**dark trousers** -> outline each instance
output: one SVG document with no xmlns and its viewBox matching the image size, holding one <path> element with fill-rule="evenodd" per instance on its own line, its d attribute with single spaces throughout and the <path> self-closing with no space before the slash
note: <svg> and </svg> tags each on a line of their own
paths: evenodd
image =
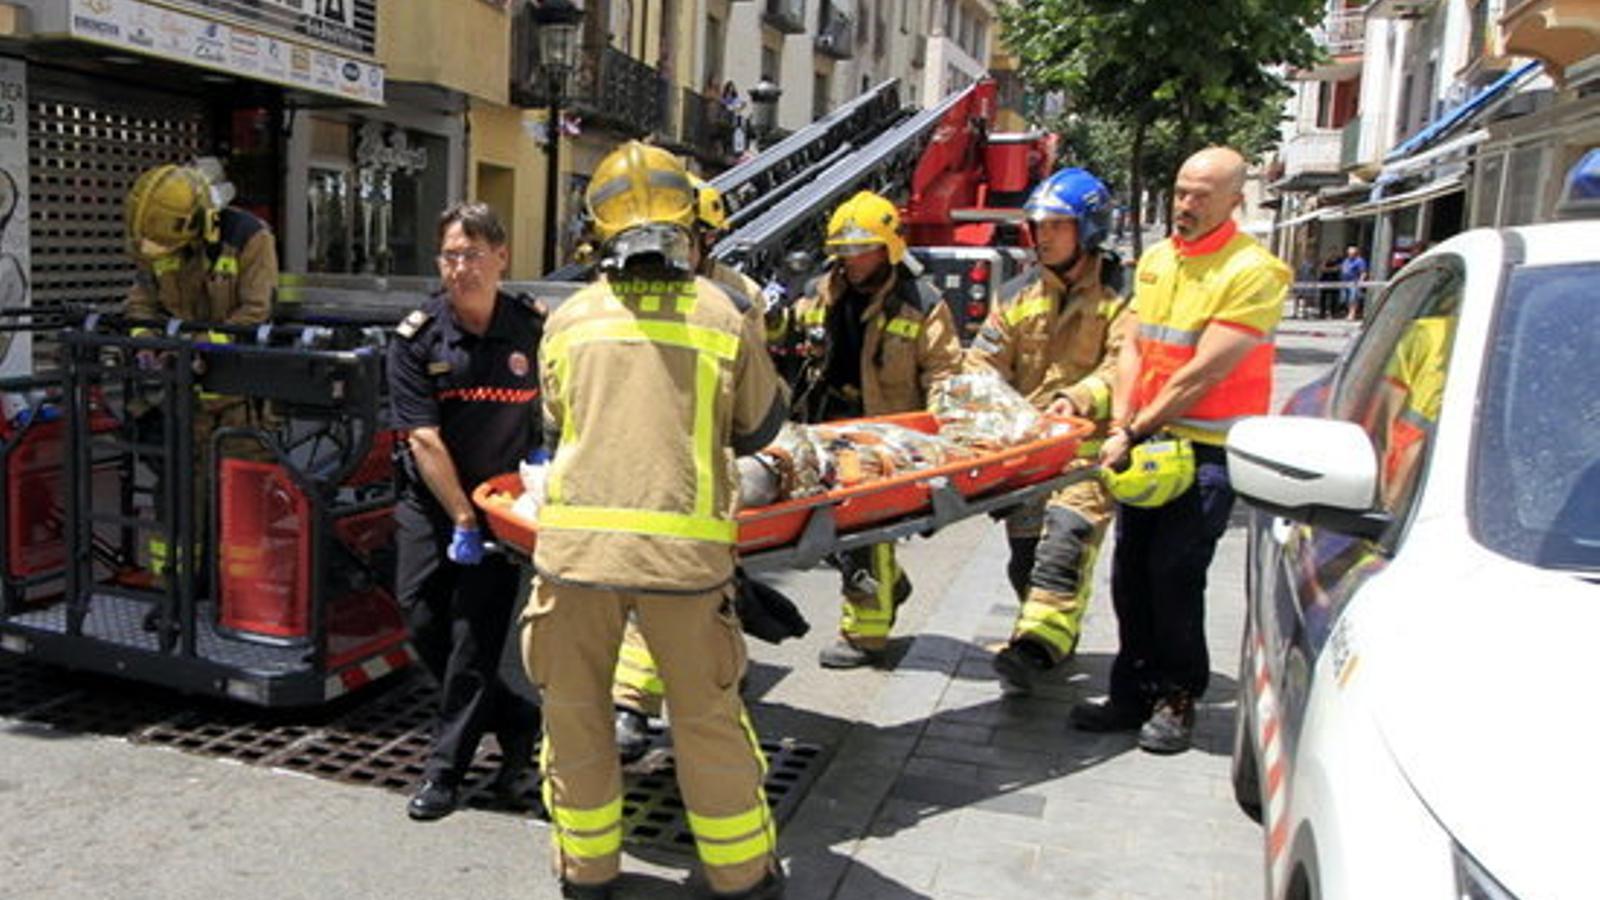
<svg viewBox="0 0 1600 900">
<path fill-rule="evenodd" d="M 435 722 L 434 743 L 424 769 L 428 778 L 458 783 L 466 772 L 485 733 L 494 731 L 508 759 L 515 753 L 518 765 L 529 762 L 540 725 L 540 709 L 510 687 L 499 669 L 516 599 L 524 581 L 521 568 L 499 555 L 489 555 L 477 566 L 459 566 L 446 558 L 450 532 L 448 520 L 443 523 L 403 501 L 397 507 L 397 594 L 408 616 L 414 646 L 426 667 L 440 684 L 440 705 Z"/>
<path fill-rule="evenodd" d="M 1119 505 L 1112 577 L 1113 600 L 1118 620 L 1120 646 L 1111 673 L 1110 697 L 1113 703 L 1147 711 L 1160 698 L 1179 691 L 1199 699 L 1209 680 L 1209 662 L 1204 623 L 1206 577 L 1218 541 L 1226 529 L 1234 499 L 1222 448 L 1196 444 L 1196 482 L 1187 492 L 1163 506 L 1151 509 Z"/>
</svg>

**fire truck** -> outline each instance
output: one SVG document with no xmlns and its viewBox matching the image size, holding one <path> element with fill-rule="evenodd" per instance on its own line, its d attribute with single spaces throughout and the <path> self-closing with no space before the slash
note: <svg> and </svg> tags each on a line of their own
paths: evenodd
<svg viewBox="0 0 1600 900">
<path fill-rule="evenodd" d="M 0 332 L 32 331 L 59 344 L 62 367 L 47 374 L 0 380 L 0 395 L 25 399 L 0 427 L 0 649 L 66 668 L 97 672 L 262 706 L 309 706 L 328 702 L 416 661 L 393 593 L 393 433 L 388 427 L 382 365 L 393 322 L 421 303 L 432 286 L 422 279 L 396 279 L 364 289 L 286 276 L 278 321 L 255 329 L 173 320 L 157 335 L 114 315 L 89 310 L 4 314 Z M 891 80 L 710 180 L 726 199 L 731 228 L 713 255 L 763 283 L 786 283 L 792 295 L 817 265 L 827 218 L 839 202 L 865 188 L 899 201 L 912 254 L 946 298 L 965 337 L 976 333 L 997 287 L 1030 259 L 1018 207 L 1055 158 L 1052 136 L 992 133 L 997 98 L 992 81 L 973 84 L 927 110 L 903 106 Z M 200 394 L 248 397 L 255 425 L 217 430 L 205 471 L 195 471 L 195 416 Z M 928 517 L 849 537 L 857 543 L 923 532 L 990 507 L 948 497 Z M 507 284 L 555 305 L 575 289 L 585 273 L 571 266 L 542 281 Z M 804 548 L 773 551 L 772 561 L 810 564 L 840 536 L 813 531 Z M 155 368 L 138 365 L 144 350 L 167 362 Z"/>
</svg>

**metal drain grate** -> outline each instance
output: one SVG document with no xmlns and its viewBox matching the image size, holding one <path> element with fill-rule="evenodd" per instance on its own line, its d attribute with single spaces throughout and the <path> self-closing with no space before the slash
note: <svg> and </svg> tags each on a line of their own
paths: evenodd
<svg viewBox="0 0 1600 900">
<path fill-rule="evenodd" d="M 324 709 L 307 711 L 260 710 L 193 698 L 95 676 L 79 676 L 39 664 L 0 657 L 0 716 L 64 730 L 126 737 L 131 741 L 402 793 L 410 791 L 421 778 L 430 744 L 430 728 L 438 692 L 427 678 L 403 674 Z M 658 723 L 652 723 L 652 747 L 643 760 L 625 772 L 624 841 L 692 856 L 695 849 L 677 787 L 670 739 Z M 786 822 L 817 775 L 825 756 L 822 746 L 785 738 L 760 743 L 769 765 L 765 788 L 775 822 Z M 468 773 L 462 800 L 469 809 L 522 813 L 539 808 L 537 771 L 517 784 L 510 805 L 489 788 L 502 759 L 496 740 L 486 739 Z"/>
<path fill-rule="evenodd" d="M 650 750 L 639 764 L 628 767 L 624 783 L 623 811 L 625 843 L 663 848 L 686 854 L 694 854 L 694 842 L 676 782 L 675 770 L 667 737 L 659 726 L 652 722 Z M 814 780 L 825 755 L 821 746 L 786 738 L 777 740 L 763 740 L 760 745 L 769 765 L 764 786 L 774 821 L 781 825 L 793 814 L 805 792 Z"/>
</svg>

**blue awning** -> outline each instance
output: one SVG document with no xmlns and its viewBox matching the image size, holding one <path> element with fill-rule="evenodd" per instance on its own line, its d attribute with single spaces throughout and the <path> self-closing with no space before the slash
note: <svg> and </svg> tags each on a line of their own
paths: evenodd
<svg viewBox="0 0 1600 900">
<path fill-rule="evenodd" d="M 1474 116 L 1484 111 L 1489 104 L 1506 93 L 1518 83 L 1538 71 L 1542 65 L 1541 61 L 1534 60 L 1508 72 L 1467 100 L 1450 110 L 1403 141 L 1384 156 L 1385 163 L 1396 161 L 1419 151 L 1472 120 Z"/>
</svg>

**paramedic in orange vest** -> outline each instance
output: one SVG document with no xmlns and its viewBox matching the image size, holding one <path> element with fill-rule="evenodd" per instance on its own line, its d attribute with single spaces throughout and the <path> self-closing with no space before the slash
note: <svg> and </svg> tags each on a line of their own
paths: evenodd
<svg viewBox="0 0 1600 900">
<path fill-rule="evenodd" d="M 1000 299 L 967 352 L 968 369 L 997 373 L 1044 412 L 1093 419 L 1102 431 L 1110 417 L 1111 387 L 1127 302 L 1101 283 L 1102 264 L 1121 265 L 1101 251 L 1112 203 L 1110 192 L 1094 175 L 1077 167 L 1060 170 L 1037 187 L 1024 206 L 1040 265 L 1002 288 Z M 995 656 L 994 664 L 1007 694 L 1031 694 L 1038 679 L 1074 653 L 1092 588 L 1095 560 L 1113 510 L 1113 503 L 1099 479 L 1087 479 L 1067 486 L 1046 500 L 1029 505 L 1006 519 L 1011 552 L 1008 574 L 1022 604 L 1008 644 Z M 1100 444 L 1098 436 L 1082 445 L 1079 454 L 1094 460 Z"/>
<path fill-rule="evenodd" d="M 601 277 L 566 300 L 545 324 L 541 371 L 546 445 L 555 447 L 538 524 L 533 594 L 523 618 L 522 651 L 530 676 L 542 689 L 546 731 L 540 759 L 558 877 L 565 897 L 611 897 L 619 871 L 623 828 L 622 780 L 613 734 L 612 683 L 625 622 L 631 614 L 656 659 L 673 716 L 677 779 L 706 879 L 713 897 L 781 898 L 784 880 L 776 851 L 776 827 L 762 786 L 766 761 L 737 691 L 747 655 L 732 602 L 738 494 L 733 455 L 757 451 L 772 440 L 787 417 L 786 396 L 743 299 L 692 272 L 695 193 L 681 161 L 661 148 L 629 141 L 600 162 L 585 197 L 601 248 Z"/>
<path fill-rule="evenodd" d="M 1192 155 L 1181 167 L 1174 187 L 1174 236 L 1147 251 L 1137 265 L 1134 299 L 1119 360 L 1113 404 L 1114 426 L 1100 453 L 1102 466 L 1124 467 L 1131 447 L 1162 432 L 1193 442 L 1194 484 L 1160 507 L 1119 506 L 1111 585 L 1121 641 L 1111 672 L 1109 698 L 1105 702 L 1080 704 L 1072 713 L 1076 726 L 1089 731 L 1139 730 L 1138 745 L 1155 753 L 1179 753 L 1190 746 L 1196 705 L 1208 684 L 1209 664 L 1204 624 L 1206 574 L 1234 501 L 1222 447 L 1232 420 L 1269 411 L 1275 333 L 1290 277 L 1288 267 L 1235 225 L 1232 215 L 1242 202 L 1246 162 L 1235 150 L 1215 146 Z"/>
<path fill-rule="evenodd" d="M 795 402 L 796 415 L 807 422 L 924 411 L 931 387 L 960 370 L 961 350 L 952 316 L 942 297 L 916 274 L 900 229 L 899 211 L 890 200 L 870 191 L 860 191 L 839 207 L 830 218 L 825 243 L 832 263 L 787 313 L 785 344 L 797 346 L 802 360 Z M 839 553 L 843 600 L 839 640 L 821 651 L 818 662 L 827 668 L 853 668 L 881 662 L 899 605 L 908 598 L 912 585 L 895 560 L 892 542 Z"/>
</svg>

